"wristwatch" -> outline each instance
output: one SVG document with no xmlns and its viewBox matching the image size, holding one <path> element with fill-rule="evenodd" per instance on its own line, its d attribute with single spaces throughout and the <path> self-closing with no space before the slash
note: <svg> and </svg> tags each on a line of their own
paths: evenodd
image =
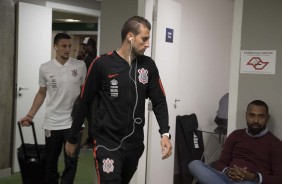
<svg viewBox="0 0 282 184">
<path fill-rule="evenodd" d="M 228 176 L 229 174 L 229 167 L 226 167 L 223 171 L 224 174 Z"/>
<path fill-rule="evenodd" d="M 161 137 L 166 136 L 170 139 L 171 139 L 171 134 L 169 133 L 165 133 L 161 135 Z"/>
<path fill-rule="evenodd" d="M 260 182 L 260 178 L 258 173 L 256 171 L 255 176 L 253 180 L 254 183 L 259 183 Z"/>
</svg>

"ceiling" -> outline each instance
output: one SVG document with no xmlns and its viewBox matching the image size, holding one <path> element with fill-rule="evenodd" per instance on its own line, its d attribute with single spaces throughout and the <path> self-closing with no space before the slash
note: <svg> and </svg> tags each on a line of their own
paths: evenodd
<svg viewBox="0 0 282 184">
<path fill-rule="evenodd" d="M 96 23 L 98 22 L 98 18 L 97 17 L 85 15 L 74 13 L 65 12 L 53 11 L 53 15 L 52 15 L 53 17 L 52 18 L 53 22 L 57 23 L 61 22 L 65 22 L 66 19 L 80 20 L 80 23 Z"/>
</svg>

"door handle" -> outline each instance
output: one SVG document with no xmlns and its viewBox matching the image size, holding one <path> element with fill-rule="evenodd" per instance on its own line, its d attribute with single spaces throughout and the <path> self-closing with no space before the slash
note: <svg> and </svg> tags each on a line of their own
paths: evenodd
<svg viewBox="0 0 282 184">
<path fill-rule="evenodd" d="M 175 101 L 175 103 L 180 101 L 181 100 L 176 98 Z"/>
<path fill-rule="evenodd" d="M 174 101 L 174 105 L 173 103 L 175 110 L 177 107 L 177 102 L 181 102 L 179 101 L 181 100 L 176 98 Z"/>
<path fill-rule="evenodd" d="M 27 88 L 19 87 L 18 94 L 19 97 L 22 96 L 21 90 L 28 90 L 30 88 Z"/>
<path fill-rule="evenodd" d="M 28 90 L 30 88 L 25 88 L 19 87 L 19 91 L 24 90 Z"/>
</svg>

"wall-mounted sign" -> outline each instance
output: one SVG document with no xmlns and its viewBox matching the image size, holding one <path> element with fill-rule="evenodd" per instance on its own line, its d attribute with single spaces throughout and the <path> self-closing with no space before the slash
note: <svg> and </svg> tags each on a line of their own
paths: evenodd
<svg viewBox="0 0 282 184">
<path fill-rule="evenodd" d="M 275 74 L 276 55 L 276 51 L 272 50 L 242 50 L 241 53 L 241 73 L 260 74 Z"/>
<path fill-rule="evenodd" d="M 166 28 L 166 42 L 174 43 L 173 42 L 173 36 L 174 30 L 169 28 Z"/>
</svg>

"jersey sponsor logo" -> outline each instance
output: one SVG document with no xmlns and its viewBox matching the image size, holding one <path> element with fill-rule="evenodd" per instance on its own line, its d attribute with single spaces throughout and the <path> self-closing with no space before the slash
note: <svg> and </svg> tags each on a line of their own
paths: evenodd
<svg viewBox="0 0 282 184">
<path fill-rule="evenodd" d="M 110 81 L 111 85 L 114 86 L 118 85 L 118 81 L 115 79 L 114 79 Z"/>
<path fill-rule="evenodd" d="M 118 97 L 118 81 L 116 79 L 112 79 L 110 82 L 111 86 L 110 84 L 110 91 L 111 97 Z"/>
<path fill-rule="evenodd" d="M 139 82 L 143 83 L 144 84 L 148 83 L 148 70 L 147 70 L 143 68 L 139 69 L 138 68 L 139 77 L 138 75 Z"/>
<path fill-rule="evenodd" d="M 77 77 L 78 75 L 78 73 L 76 69 L 72 69 L 74 70 L 71 70 L 72 74 L 73 77 Z"/>
<path fill-rule="evenodd" d="M 113 163 L 114 165 L 114 160 L 109 158 L 105 159 L 103 159 L 103 172 L 105 172 L 109 174 L 110 173 L 114 171 L 114 167 Z"/>
<path fill-rule="evenodd" d="M 108 78 L 112 78 L 118 76 L 120 74 L 108 74 Z"/>
<path fill-rule="evenodd" d="M 50 75 L 51 81 L 51 85 L 54 90 L 55 88 L 56 90 L 57 86 L 55 75 L 51 77 Z"/>
</svg>

